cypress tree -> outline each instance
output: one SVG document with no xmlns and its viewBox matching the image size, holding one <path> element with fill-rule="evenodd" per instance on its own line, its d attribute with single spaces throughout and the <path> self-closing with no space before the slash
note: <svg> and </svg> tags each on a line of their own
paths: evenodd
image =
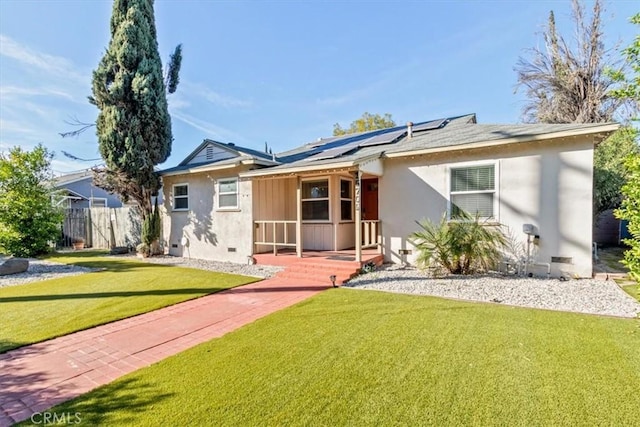
<svg viewBox="0 0 640 427">
<path fill-rule="evenodd" d="M 157 43 L 153 4 L 153 0 L 115 0 L 110 24 L 111 38 L 109 45 L 97 68 L 93 73 L 92 87 L 93 95 L 90 99 L 100 110 L 96 125 L 100 153 L 105 162 L 110 185 L 114 191 L 122 195 L 124 199 L 131 198 L 140 206 L 144 220 L 152 213 L 151 198 L 157 194 L 161 184 L 160 179 L 154 171 L 154 166 L 165 161 L 171 152 L 172 135 L 161 62 Z"/>
</svg>

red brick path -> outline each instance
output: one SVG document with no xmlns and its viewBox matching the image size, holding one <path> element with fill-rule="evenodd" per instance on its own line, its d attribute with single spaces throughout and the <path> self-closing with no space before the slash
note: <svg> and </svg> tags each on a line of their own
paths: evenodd
<svg viewBox="0 0 640 427">
<path fill-rule="evenodd" d="M 137 316 L 14 350 L 0 355 L 0 427 L 8 426 L 16 422 L 30 418 L 32 414 L 45 411 L 55 405 L 71 399 L 138 369 L 147 366 L 198 344 L 223 335 L 257 319 L 303 300 L 331 286 L 325 278 L 323 285 L 308 285 L 309 280 L 289 280 L 282 278 L 273 278 L 256 283 L 228 290 Z"/>
</svg>

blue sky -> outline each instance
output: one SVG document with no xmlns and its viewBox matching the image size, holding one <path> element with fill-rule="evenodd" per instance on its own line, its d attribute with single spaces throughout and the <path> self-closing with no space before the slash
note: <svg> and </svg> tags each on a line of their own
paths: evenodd
<svg viewBox="0 0 640 427">
<path fill-rule="evenodd" d="M 531 1 L 256 1 L 156 0 L 155 9 L 160 53 L 165 62 L 175 45 L 182 42 L 184 54 L 179 90 L 169 97 L 174 139 L 172 155 L 163 166 L 175 166 L 206 138 L 262 149 L 266 141 L 276 153 L 330 134 L 336 121 L 346 126 L 364 112 L 391 113 L 397 124 L 476 112 L 481 123 L 518 123 L 524 97 L 515 91 L 516 77 L 513 66 L 526 49 L 541 43 L 540 35 L 550 10 L 554 9 L 561 34 L 571 35 L 570 0 Z M 92 166 L 95 162 L 74 162 L 62 156 L 62 149 L 83 158 L 98 158 L 97 141 L 93 130 L 73 139 L 63 139 L 57 133 L 71 129 L 64 121 L 74 118 L 93 123 L 99 111 L 87 103 L 92 73 L 109 42 L 110 0 L 0 0 L 0 151 L 16 145 L 30 148 L 41 142 L 56 154 L 53 165 L 55 172 L 67 172 Z M 610 46 L 630 44 L 636 30 L 627 20 L 640 9 L 637 0 L 611 0 L 606 3 L 605 30 Z"/>
</svg>

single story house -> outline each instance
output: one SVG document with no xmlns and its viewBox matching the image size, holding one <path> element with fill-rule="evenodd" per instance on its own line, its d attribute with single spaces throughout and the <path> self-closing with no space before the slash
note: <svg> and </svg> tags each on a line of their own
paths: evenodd
<svg viewBox="0 0 640 427">
<path fill-rule="evenodd" d="M 163 222 L 164 241 L 171 255 L 245 263 L 255 254 L 287 249 L 302 257 L 305 251 L 334 251 L 353 249 L 357 261 L 361 260 L 363 248 L 378 248 L 388 262 L 414 263 L 417 253 L 407 238 L 417 227 L 415 221 L 426 217 L 437 222 L 444 216 L 455 219 L 458 208 L 474 213 L 504 227 L 521 254 L 529 241 L 532 263 L 529 270 L 542 274 L 590 277 L 592 273 L 592 184 L 594 146 L 618 128 L 618 124 L 529 124 L 507 125 L 477 124 L 475 113 L 356 134 L 321 139 L 276 155 L 207 139 L 176 167 L 162 171 L 166 215 Z"/>
<path fill-rule="evenodd" d="M 104 207 L 115 208 L 123 205 L 118 196 L 93 185 L 93 171 L 89 169 L 78 172 L 62 175 L 54 178 L 54 187 L 62 192 L 62 198 L 57 201 L 62 206 L 66 208 L 77 208 Z"/>
</svg>

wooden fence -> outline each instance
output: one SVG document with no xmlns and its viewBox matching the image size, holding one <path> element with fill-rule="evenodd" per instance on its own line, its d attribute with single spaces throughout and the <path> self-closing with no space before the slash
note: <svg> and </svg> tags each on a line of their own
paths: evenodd
<svg viewBox="0 0 640 427">
<path fill-rule="evenodd" d="M 113 208 L 97 208 L 74 208 L 65 210 L 65 218 L 63 223 L 62 234 L 56 245 L 61 248 L 74 246 L 74 242 L 83 241 L 85 247 L 100 249 L 109 249 L 115 247 L 135 247 L 140 241 L 141 218 L 136 208 L 129 207 Z"/>
</svg>

